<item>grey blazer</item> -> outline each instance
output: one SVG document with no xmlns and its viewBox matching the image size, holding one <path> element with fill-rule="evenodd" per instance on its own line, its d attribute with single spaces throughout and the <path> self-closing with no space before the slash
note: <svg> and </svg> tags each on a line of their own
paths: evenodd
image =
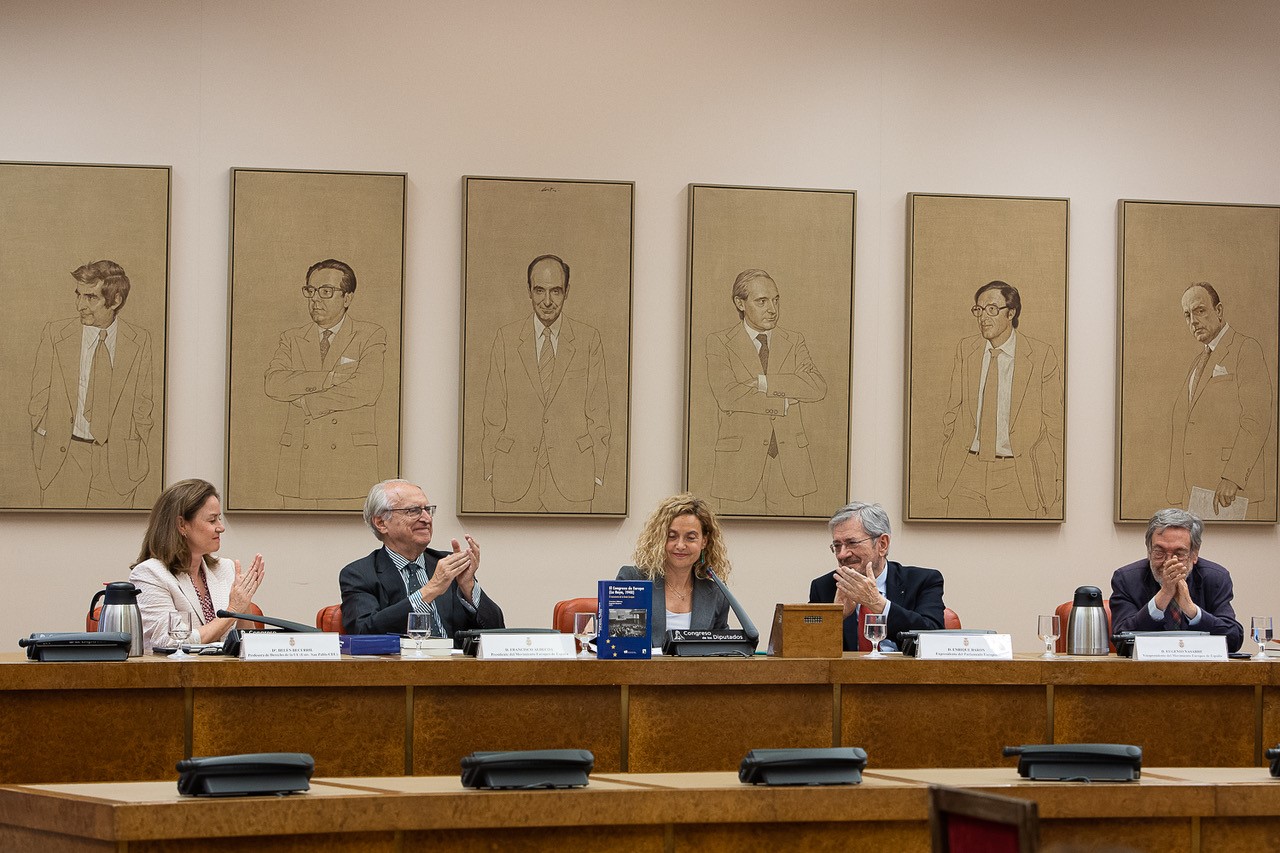
<svg viewBox="0 0 1280 853">
<path fill-rule="evenodd" d="M 710 579 L 701 579 L 694 577 L 693 596 L 690 630 L 722 630 L 728 628 L 729 602 L 717 586 Z M 665 639 L 666 629 L 665 602 L 665 586 L 663 577 L 654 577 L 653 606 L 651 617 L 651 645 L 660 649 Z M 648 580 L 646 576 L 635 566 L 628 565 L 620 568 L 616 576 L 617 580 Z"/>
</svg>

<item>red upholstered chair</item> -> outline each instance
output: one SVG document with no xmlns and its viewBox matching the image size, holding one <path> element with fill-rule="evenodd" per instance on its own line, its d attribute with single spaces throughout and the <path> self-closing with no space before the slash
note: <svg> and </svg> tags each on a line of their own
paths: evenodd
<svg viewBox="0 0 1280 853">
<path fill-rule="evenodd" d="M 1054 646 L 1057 653 L 1067 653 L 1067 632 L 1070 614 L 1073 607 L 1073 601 L 1068 601 L 1059 605 L 1054 612 L 1059 616 L 1060 628 L 1060 634 Z M 1109 638 L 1111 634 L 1111 624 L 1112 620 L 1109 599 L 1103 599 L 1103 606 L 1107 622 L 1107 632 Z M 1116 653 L 1115 645 L 1109 641 L 1109 649 L 1112 654 Z"/>
<path fill-rule="evenodd" d="M 342 621 L 341 604 L 337 604 L 324 607 L 316 613 L 315 626 L 321 630 L 327 632 L 334 632 L 341 633 L 342 629 Z"/>
<path fill-rule="evenodd" d="M 961 620 L 955 612 L 949 608 L 944 608 L 944 628 L 949 629 L 958 629 L 962 628 Z"/>
<path fill-rule="evenodd" d="M 555 604 L 553 611 L 553 628 L 562 633 L 573 633 L 574 627 L 574 615 L 581 612 L 592 613 L 598 612 L 598 599 L 594 597 L 584 597 L 560 601 Z"/>
<path fill-rule="evenodd" d="M 93 612 L 86 617 L 86 631 L 97 631 L 101 609 L 101 605 L 94 608 Z M 251 602 L 248 608 L 247 612 L 259 616 L 263 615 L 263 611 L 255 604 Z M 253 626 L 258 629 L 262 629 L 265 626 L 260 622 L 253 622 Z"/>
<path fill-rule="evenodd" d="M 1033 801 L 940 786 L 930 786 L 930 818 L 933 853 L 1033 853 L 1039 846 L 1037 802 Z"/>
</svg>

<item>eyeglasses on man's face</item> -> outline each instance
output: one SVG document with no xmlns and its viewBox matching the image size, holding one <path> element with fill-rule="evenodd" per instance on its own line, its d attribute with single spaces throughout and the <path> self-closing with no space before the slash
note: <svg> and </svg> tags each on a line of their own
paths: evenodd
<svg viewBox="0 0 1280 853">
<path fill-rule="evenodd" d="M 873 536 L 869 536 L 859 539 L 837 540 L 830 543 L 830 550 L 834 553 L 840 553 L 841 550 L 846 550 L 853 551 L 860 543 L 871 541 L 878 537 Z"/>
<path fill-rule="evenodd" d="M 420 518 L 424 512 L 430 517 L 434 517 L 437 507 L 436 505 L 417 505 L 405 507 L 390 508 L 388 512 L 404 514 L 407 519 L 412 520 L 416 520 Z"/>
<path fill-rule="evenodd" d="M 330 299 L 337 293 L 342 292 L 341 289 L 331 286 L 322 286 L 318 288 L 308 285 L 304 285 L 301 289 L 305 298 L 311 299 L 317 296 L 323 299 Z"/>
<path fill-rule="evenodd" d="M 971 312 L 973 316 L 978 317 L 984 312 L 989 316 L 995 317 L 1000 311 L 1010 307 L 1009 305 L 999 305 L 989 304 L 985 306 L 975 305 L 971 307 Z"/>
</svg>

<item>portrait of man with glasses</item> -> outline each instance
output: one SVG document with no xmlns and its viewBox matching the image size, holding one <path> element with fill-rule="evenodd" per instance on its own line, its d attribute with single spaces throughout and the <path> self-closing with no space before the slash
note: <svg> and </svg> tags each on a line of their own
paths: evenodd
<svg viewBox="0 0 1280 853">
<path fill-rule="evenodd" d="M 353 268 L 340 260 L 325 259 L 309 267 L 300 293 L 311 319 L 306 325 L 284 331 L 265 373 L 265 393 L 271 399 L 289 404 L 280 440 L 275 492 L 283 498 L 285 508 L 360 508 L 369 485 L 379 480 L 375 406 L 383 387 L 387 340 L 384 328 L 377 324 L 347 316 L 356 294 L 357 280 Z"/>
<path fill-rule="evenodd" d="M 995 279 L 977 289 L 971 309 L 979 334 L 961 339 L 955 353 L 945 413 L 937 482 L 939 495 L 946 501 L 946 518 L 1062 519 L 1063 383 L 1058 357 L 1053 346 L 1017 331 L 1023 303 L 1017 287 Z"/>
</svg>

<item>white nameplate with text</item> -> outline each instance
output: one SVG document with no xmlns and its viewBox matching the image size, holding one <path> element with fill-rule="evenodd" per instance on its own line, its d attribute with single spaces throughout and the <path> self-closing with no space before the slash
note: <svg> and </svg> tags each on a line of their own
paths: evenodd
<svg viewBox="0 0 1280 853">
<path fill-rule="evenodd" d="M 921 633 L 917 639 L 917 659 L 987 659 L 1012 660 L 1012 649 L 1011 634 L 995 634 Z"/>
<path fill-rule="evenodd" d="M 241 635 L 240 660 L 341 660 L 339 633 L 292 633 L 270 632 L 247 632 Z"/>
<path fill-rule="evenodd" d="M 480 634 L 477 659 L 575 659 L 576 651 L 573 634 L 547 633 L 523 634 L 501 633 L 499 634 Z"/>
<path fill-rule="evenodd" d="M 1148 661 L 1227 661 L 1226 637 L 1221 635 L 1175 636 L 1143 635 L 1135 638 L 1133 659 Z"/>
</svg>

